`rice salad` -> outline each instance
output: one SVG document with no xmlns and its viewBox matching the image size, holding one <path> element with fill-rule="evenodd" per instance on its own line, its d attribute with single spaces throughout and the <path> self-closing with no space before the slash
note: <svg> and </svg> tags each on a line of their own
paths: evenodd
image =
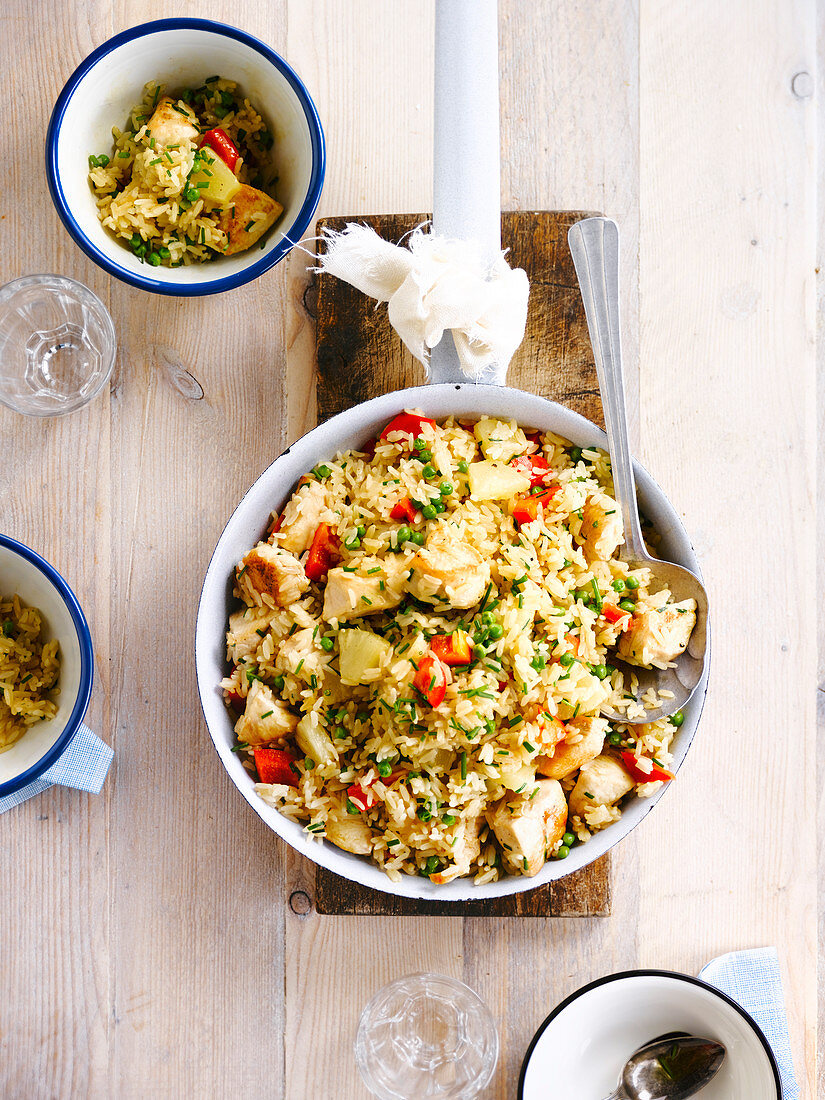
<svg viewBox="0 0 825 1100">
<path fill-rule="evenodd" d="M 54 718 L 58 708 L 55 699 L 60 668 L 59 643 L 56 639 L 47 640 L 44 636 L 42 614 L 38 608 L 24 604 L 17 594 L 0 599 L 0 753 L 5 752 L 20 740 L 30 727 L 43 720 Z"/>
<path fill-rule="evenodd" d="M 418 873 L 439 885 L 469 875 L 480 885 L 508 874 L 535 876 L 548 858 L 564 859 L 572 847 L 616 821 L 629 794 L 649 795 L 672 778 L 670 744 L 683 715 L 646 723 L 644 714 L 668 693 L 638 697 L 632 665 L 667 667 L 685 650 L 696 619 L 693 600 L 675 604 L 668 591 L 649 591 L 649 569 L 630 570 L 616 555 L 624 538 L 607 453 L 492 417 L 473 422 L 448 418 L 439 424 L 413 410 L 396 416 L 366 450 L 341 453 L 304 476 L 262 540 L 238 562 L 226 647 L 231 671 L 220 685 L 235 722 L 236 746 L 262 800 L 346 851 L 370 857 L 392 878 Z M 627 723 L 610 723 L 599 714 L 604 706 L 626 715 Z M 624 673 L 610 663 L 612 653 L 622 658 Z"/>
<path fill-rule="evenodd" d="M 284 210 L 274 196 L 277 177 L 272 162 L 273 137 L 258 110 L 233 81 L 212 75 L 201 86 L 168 96 L 160 82 L 146 84 L 142 101 L 133 108 L 125 131 L 114 126 L 112 152 L 89 155 L 89 180 L 96 199 L 100 221 L 141 261 L 154 266 L 174 267 L 208 261 L 264 244 L 262 239 Z"/>
</svg>

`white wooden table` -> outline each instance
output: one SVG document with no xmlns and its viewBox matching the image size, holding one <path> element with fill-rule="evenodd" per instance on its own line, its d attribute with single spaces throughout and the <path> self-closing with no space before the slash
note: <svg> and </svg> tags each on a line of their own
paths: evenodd
<svg viewBox="0 0 825 1100">
<path fill-rule="evenodd" d="M 313 420 L 312 327 L 301 306 L 305 261 L 297 257 L 225 299 L 170 300 L 128 289 L 88 262 L 63 231 L 46 193 L 41 148 L 51 105 L 76 63 L 110 34 L 148 18 L 191 13 L 230 21 L 266 39 L 296 67 L 316 100 L 327 133 L 329 165 L 319 214 L 420 210 L 431 204 L 432 0 L 241 0 L 230 10 L 220 3 L 8 0 L 0 16 L 6 115 L 0 173 L 0 254 L 4 279 L 49 269 L 84 280 L 108 302 L 121 345 L 110 391 L 78 415 L 40 423 L 0 410 L 0 529 L 40 550 L 69 578 L 86 609 L 95 639 L 97 677 L 89 721 L 116 749 L 116 763 L 101 797 L 55 789 L 3 816 L 0 903 L 0 1092 L 5 1097 L 270 1097 L 309 1100 L 364 1098 L 351 1051 L 357 1013 L 374 990 L 393 977 L 425 968 L 462 976 L 489 1002 L 501 1029 L 502 1057 L 489 1097 L 513 1097 L 521 1057 L 535 1029 L 559 999 L 595 976 L 638 965 L 697 971 L 712 955 L 740 947 L 777 944 L 781 956 L 795 1060 L 806 1098 L 825 1094 L 816 1084 L 816 529 L 814 520 L 816 407 L 817 13 L 814 0 L 532 0 L 501 0 L 503 193 L 504 208 L 590 208 L 614 215 L 623 230 L 627 360 L 640 368 L 632 402 L 639 454 L 682 512 L 701 556 L 714 610 L 714 668 L 705 718 L 675 789 L 615 853 L 614 912 L 608 920 L 538 920 L 326 918 L 289 910 L 283 881 L 294 860 L 235 793 L 210 746 L 197 701 L 192 655 L 194 614 L 202 575 L 225 520 L 251 480 Z"/>
</svg>

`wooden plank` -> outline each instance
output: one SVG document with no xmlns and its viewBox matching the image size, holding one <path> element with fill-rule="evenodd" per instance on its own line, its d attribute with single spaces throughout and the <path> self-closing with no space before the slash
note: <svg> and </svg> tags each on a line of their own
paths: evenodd
<svg viewBox="0 0 825 1100">
<path fill-rule="evenodd" d="M 566 239 L 568 229 L 584 212 L 514 212 L 502 214 L 502 242 L 512 266 L 525 269 L 530 279 L 531 293 L 525 337 L 508 371 L 508 383 L 566 404 L 603 425 L 601 402 L 579 289 Z M 322 420 L 373 396 L 424 382 L 423 367 L 413 359 L 391 327 L 384 308 L 375 309 L 373 302 L 351 286 L 333 277 L 318 276 L 315 298 L 318 377 L 318 414 Z M 610 910 L 609 855 L 558 883 L 502 898 L 456 904 L 403 898 L 366 889 L 319 867 L 316 876 L 315 905 L 322 914 L 444 915 L 489 916 L 608 915 Z M 430 218 L 427 214 L 358 216 L 358 221 L 373 228 L 382 237 L 395 243 Z M 339 231 L 352 219 L 342 216 L 320 220 L 316 232 L 319 239 L 326 230 Z"/>
</svg>

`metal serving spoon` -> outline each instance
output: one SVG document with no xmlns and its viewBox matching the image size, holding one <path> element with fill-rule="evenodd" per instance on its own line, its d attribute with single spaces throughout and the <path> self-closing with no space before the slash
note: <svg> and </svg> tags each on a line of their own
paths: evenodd
<svg viewBox="0 0 825 1100">
<path fill-rule="evenodd" d="M 617 224 L 610 219 L 595 217 L 582 220 L 570 227 L 568 240 L 581 290 L 603 403 L 616 499 L 621 508 L 625 541 L 619 555 L 631 568 L 646 567 L 650 569 L 652 592 L 667 588 L 678 602 L 692 597 L 697 603 L 697 620 L 687 649 L 669 670 L 645 669 L 614 659 L 614 664 L 623 671 L 625 684 L 629 685 L 631 672 L 638 678 L 637 698 L 651 688 L 673 692 L 673 698 L 663 700 L 659 708 L 647 710 L 643 721 L 650 722 L 677 712 L 686 704 L 701 679 L 707 650 L 707 597 L 703 585 L 693 572 L 681 566 L 652 557 L 648 551 L 641 532 L 627 426 L 622 369 L 619 306 L 619 236 Z M 602 715 L 623 723 L 629 720 L 621 713 L 603 707 Z"/>
<path fill-rule="evenodd" d="M 716 1041 L 687 1035 L 678 1035 L 674 1037 L 662 1037 L 637 1050 L 627 1062 L 621 1074 L 618 1087 L 604 1100 L 687 1100 L 707 1085 L 720 1068 L 726 1055 L 726 1048 Z"/>
</svg>

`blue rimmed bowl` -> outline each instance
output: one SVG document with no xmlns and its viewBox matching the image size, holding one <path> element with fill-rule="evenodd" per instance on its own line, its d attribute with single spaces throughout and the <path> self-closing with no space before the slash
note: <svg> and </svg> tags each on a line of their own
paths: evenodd
<svg viewBox="0 0 825 1100">
<path fill-rule="evenodd" d="M 56 698 L 58 710 L 54 718 L 37 723 L 10 749 L 0 754 L 0 797 L 9 794 L 25 786 L 52 766 L 67 748 L 82 722 L 90 700 L 93 680 L 93 652 L 91 635 L 80 604 L 64 578 L 41 556 L 20 542 L 0 533 L 0 597 L 17 594 L 25 604 L 39 608 L 42 613 L 45 638 L 57 638 L 60 645 L 60 662 L 59 693 Z"/>
<path fill-rule="evenodd" d="M 57 100 L 48 129 L 46 143 L 46 171 L 51 196 L 62 222 L 78 246 L 108 273 L 139 289 L 170 295 L 195 296 L 231 290 L 257 278 L 280 261 L 307 230 L 321 195 L 325 170 L 324 133 L 314 104 L 301 79 L 283 58 L 259 40 L 241 30 L 212 21 L 193 18 L 174 18 L 145 23 L 116 35 L 90 54 L 72 74 Z M 264 247 L 179 268 L 153 267 L 139 260 L 100 223 L 94 196 L 88 181 L 88 155 L 112 152 L 112 126 L 123 127 L 134 104 L 140 101 L 145 83 L 155 79 L 173 89 L 200 84 L 213 73 L 235 81 L 261 113 L 274 138 L 273 156 L 279 177 L 275 195 L 285 210 L 264 240 Z"/>
</svg>

